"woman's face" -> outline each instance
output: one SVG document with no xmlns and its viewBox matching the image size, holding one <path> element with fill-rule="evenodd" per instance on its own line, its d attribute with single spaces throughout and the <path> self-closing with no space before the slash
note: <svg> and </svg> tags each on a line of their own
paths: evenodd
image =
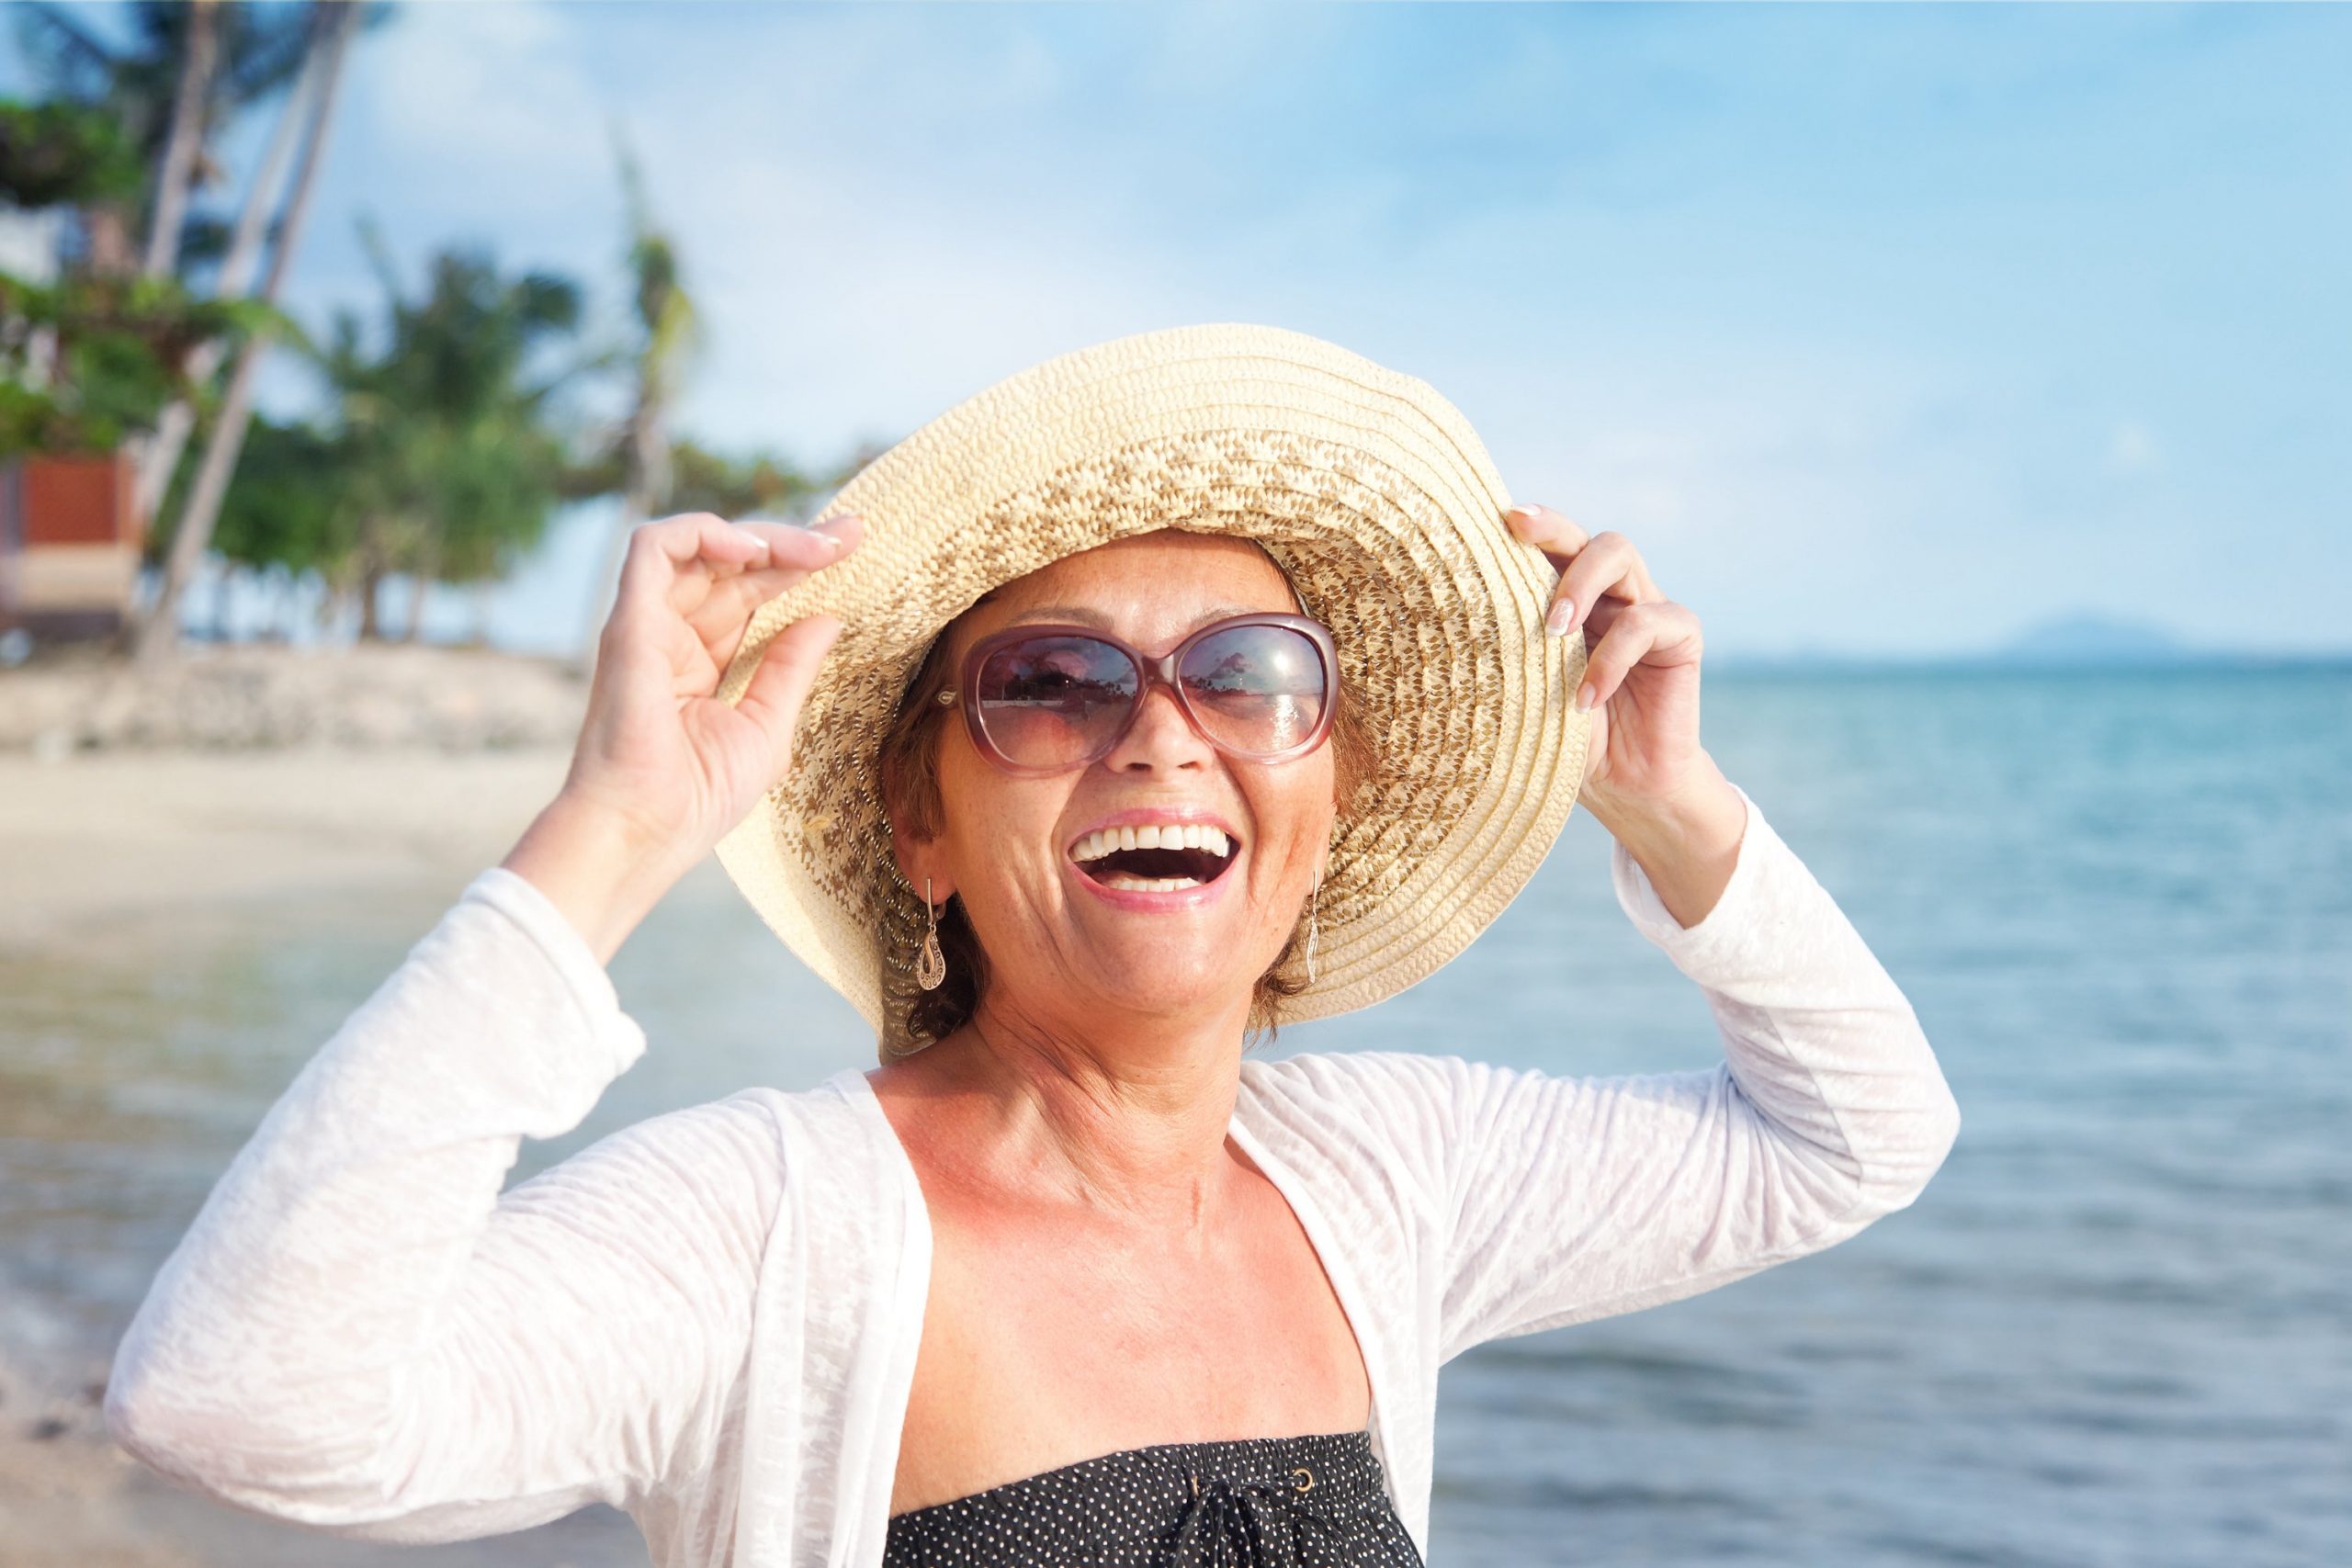
<svg viewBox="0 0 2352 1568">
<path fill-rule="evenodd" d="M 1195 732 L 1167 691 L 1152 688 L 1127 733 L 1107 755 L 1083 768 L 1040 779 L 1006 773 L 977 750 L 956 711 L 947 711 L 937 755 L 943 830 L 928 843 L 898 839 L 901 863 L 919 889 L 929 876 L 935 902 L 957 893 L 989 960 L 989 1008 L 1064 1023 L 1123 1014 L 1166 1018 L 1227 1010 L 1245 1018 L 1255 981 L 1281 953 L 1320 869 L 1334 824 L 1335 764 L 1329 741 L 1302 758 L 1270 765 L 1226 756 Z M 946 668 L 960 680 L 963 655 L 982 637 L 1027 622 L 1096 626 L 1152 656 L 1167 653 L 1201 624 L 1249 611 L 1298 612 L 1286 580 L 1261 548 L 1245 539 L 1167 531 L 1137 536 L 1074 555 L 1002 586 L 951 628 Z M 1196 823 L 1226 833 L 1232 857 L 1212 881 L 1181 890 L 1155 890 L 1116 869 L 1119 858 L 1080 860 L 1102 846 L 1099 829 Z"/>
</svg>

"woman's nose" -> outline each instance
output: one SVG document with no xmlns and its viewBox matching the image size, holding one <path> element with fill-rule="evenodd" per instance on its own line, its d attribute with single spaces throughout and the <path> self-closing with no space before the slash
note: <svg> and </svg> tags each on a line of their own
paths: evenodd
<svg viewBox="0 0 2352 1568">
<path fill-rule="evenodd" d="M 1147 691 L 1133 724 L 1102 761 L 1114 771 L 1156 771 L 1206 766 L 1214 758 L 1214 749 L 1200 737 L 1181 707 L 1175 694 L 1164 686 L 1155 684 Z"/>
</svg>

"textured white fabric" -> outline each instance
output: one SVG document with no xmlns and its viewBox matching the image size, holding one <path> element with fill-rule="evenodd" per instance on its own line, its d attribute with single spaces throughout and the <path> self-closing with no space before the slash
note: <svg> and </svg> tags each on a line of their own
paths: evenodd
<svg viewBox="0 0 2352 1568">
<path fill-rule="evenodd" d="M 932 1234 L 915 1172 L 858 1066 L 799 1092 L 763 1088 L 639 1122 L 502 1193 L 521 1140 L 571 1130 L 647 1044 L 585 942 L 530 882 L 489 867 L 300 1073 L 235 1160 L 159 1275 L 118 1352 L 106 1412 L 118 1440 L 154 1469 L 239 1506 L 351 1536 L 425 1543 L 513 1531 L 602 1500 L 632 1513 L 662 1567 L 869 1568 L 878 1564 L 927 1291 Z M 1374 1438 L 1399 1515 L 1426 1555 L 1438 1369 L 1476 1343 L 1627 1312 L 1700 1292 L 1838 1242 L 1916 1199 L 1955 1140 L 1960 1112 L 1910 1005 L 1827 894 L 1753 804 L 1732 881 L 1704 921 L 1681 929 L 1622 844 L 1611 862 L 1621 908 L 1709 998 L 1724 1054 L 1713 1067 L 1602 1078 L 1551 1076 L 1429 1054 L 1327 1053 L 1243 1063 L 1231 1134 L 1290 1201 L 1339 1292 L 1372 1377 Z"/>
</svg>

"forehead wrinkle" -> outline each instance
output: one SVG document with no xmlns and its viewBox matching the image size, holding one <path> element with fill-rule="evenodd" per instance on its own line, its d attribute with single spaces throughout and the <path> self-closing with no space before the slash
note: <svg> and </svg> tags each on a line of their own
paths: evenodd
<svg viewBox="0 0 2352 1568">
<path fill-rule="evenodd" d="M 1004 625 L 1004 629 L 1025 624 L 1054 622 L 1082 625 L 1106 630 L 1113 629 L 1114 617 L 1092 606 L 1067 604 L 1056 604 L 1025 608 L 1015 613 Z M 1261 613 L 1251 605 L 1222 604 L 1208 608 L 1194 617 L 1185 628 L 1188 632 L 1214 621 L 1235 615 Z"/>
</svg>

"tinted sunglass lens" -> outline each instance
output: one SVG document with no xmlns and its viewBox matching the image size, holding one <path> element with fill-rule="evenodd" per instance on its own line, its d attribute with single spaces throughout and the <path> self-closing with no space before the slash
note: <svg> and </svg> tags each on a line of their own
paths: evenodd
<svg viewBox="0 0 2352 1568">
<path fill-rule="evenodd" d="M 1040 636 L 995 649 L 981 662 L 974 690 L 985 739 L 1007 760 L 1021 766 L 1047 768 L 1071 765 L 1090 759 L 1106 746 L 1136 700 L 1138 682 L 1135 666 L 1114 647 L 1094 639 L 1069 636 Z"/>
<path fill-rule="evenodd" d="M 1318 648 L 1306 635 L 1284 626 L 1246 626 L 1226 629 L 1203 639 L 1187 653 L 1180 673 L 1188 698 L 1201 724 L 1217 744 L 1244 754 L 1269 755 L 1295 748 L 1314 733 L 1329 697 Z"/>
</svg>

